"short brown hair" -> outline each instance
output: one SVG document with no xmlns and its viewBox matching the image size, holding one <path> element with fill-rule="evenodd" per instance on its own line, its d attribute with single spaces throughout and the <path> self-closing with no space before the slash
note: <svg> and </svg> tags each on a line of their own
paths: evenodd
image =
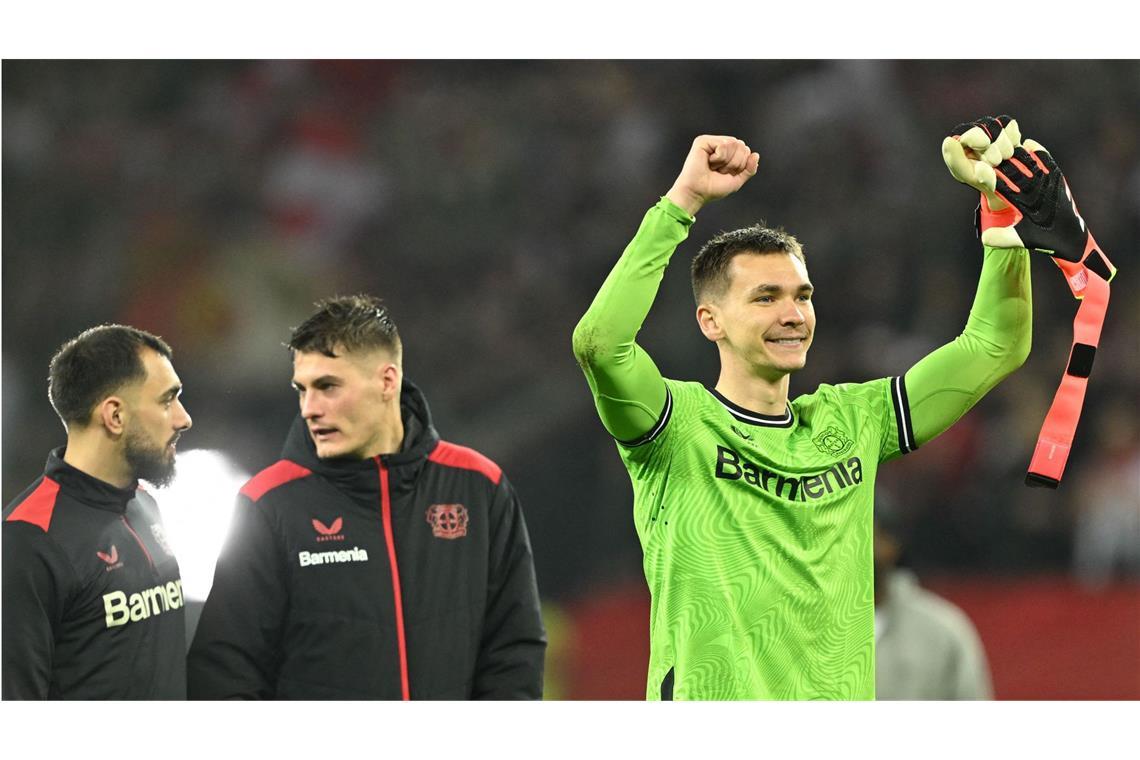
<svg viewBox="0 0 1140 760">
<path fill-rule="evenodd" d="M 315 305 L 318 310 L 294 330 L 287 346 L 292 352 L 319 352 L 330 357 L 336 357 L 338 348 L 350 352 L 383 349 L 393 354 L 398 360 L 401 356 L 402 346 L 396 327 L 382 301 L 374 296 L 359 294 L 350 296 L 337 296 L 319 301 Z"/>
<path fill-rule="evenodd" d="M 719 297 L 728 287 L 728 269 L 733 257 L 743 253 L 759 254 L 782 253 L 793 255 L 806 265 L 806 260 L 800 243 L 796 238 L 781 227 L 768 228 L 762 220 L 759 224 L 718 234 L 707 242 L 694 257 L 691 264 L 691 275 L 694 298 L 699 306 L 704 296 Z"/>
<path fill-rule="evenodd" d="M 87 330 L 64 343 L 50 360 L 48 384 L 49 400 L 66 427 L 73 424 L 79 427 L 86 427 L 96 404 L 125 385 L 146 380 L 147 372 L 140 353 L 142 349 L 148 348 L 168 359 L 172 358 L 172 349 L 159 337 L 133 327 L 114 324 L 104 324 Z"/>
</svg>

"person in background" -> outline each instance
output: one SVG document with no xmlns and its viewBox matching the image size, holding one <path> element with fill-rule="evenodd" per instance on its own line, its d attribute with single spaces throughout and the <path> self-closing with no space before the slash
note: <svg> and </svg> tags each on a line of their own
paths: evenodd
<svg viewBox="0 0 1140 760">
<path fill-rule="evenodd" d="M 874 521 L 876 700 L 988 700 L 993 698 L 990 672 L 982 643 L 974 626 L 964 612 L 953 604 L 920 586 L 914 573 L 899 565 L 904 547 L 900 529 L 890 511 L 881 508 Z"/>
</svg>

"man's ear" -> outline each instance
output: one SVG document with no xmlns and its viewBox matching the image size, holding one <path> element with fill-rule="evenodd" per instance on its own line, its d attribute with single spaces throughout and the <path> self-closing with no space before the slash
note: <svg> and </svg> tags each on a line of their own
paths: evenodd
<svg viewBox="0 0 1140 760">
<path fill-rule="evenodd" d="M 384 362 L 379 366 L 377 370 L 380 375 L 380 379 L 382 386 L 382 393 L 385 401 L 399 394 L 402 383 L 402 372 L 399 366 L 394 362 Z"/>
<path fill-rule="evenodd" d="M 95 411 L 95 421 L 99 424 L 111 435 L 116 437 L 122 435 L 125 430 L 128 414 L 125 403 L 120 396 L 112 395 L 100 402 Z"/>
<path fill-rule="evenodd" d="M 715 342 L 724 337 L 724 331 L 720 323 L 721 316 L 719 308 L 715 304 L 703 303 L 697 307 L 696 314 L 696 318 L 701 331 L 708 340 Z"/>
</svg>

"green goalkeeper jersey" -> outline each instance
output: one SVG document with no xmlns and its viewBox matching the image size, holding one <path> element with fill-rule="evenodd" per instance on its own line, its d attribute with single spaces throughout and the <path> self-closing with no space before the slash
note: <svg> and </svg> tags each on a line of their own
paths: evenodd
<svg viewBox="0 0 1140 760">
<path fill-rule="evenodd" d="M 651 652 L 647 696 L 684 698 L 871 699 L 874 695 L 872 514 L 874 483 L 879 462 L 910 449 L 902 378 L 860 384 L 827 385 L 790 403 L 785 416 L 764 416 L 739 407 L 698 383 L 665 380 L 668 398 L 659 425 L 635 445 L 618 445 L 634 488 L 634 515 L 652 600 L 650 622 Z"/>
<path fill-rule="evenodd" d="M 574 332 L 574 349 L 605 427 L 616 440 L 634 488 L 634 514 L 651 595 L 650 658 L 646 695 L 651 699 L 873 699 L 874 667 L 872 517 L 874 485 L 879 463 L 912 450 L 946 429 L 1025 359 L 1031 338 L 1031 293 L 1027 250 L 985 248 L 977 293 L 963 334 L 929 354 L 900 376 L 856 384 L 825 385 L 788 403 L 784 416 L 766 416 L 744 409 L 700 384 L 665 379 L 636 339 L 674 250 L 695 220 L 665 197 L 651 209 Z"/>
</svg>

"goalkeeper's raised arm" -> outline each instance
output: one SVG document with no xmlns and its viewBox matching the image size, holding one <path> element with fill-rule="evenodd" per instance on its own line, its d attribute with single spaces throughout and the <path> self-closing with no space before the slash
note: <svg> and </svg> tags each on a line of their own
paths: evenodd
<svg viewBox="0 0 1140 760">
<path fill-rule="evenodd" d="M 1029 250 L 1021 239 L 1011 233 L 1002 237 L 986 233 L 988 213 L 1007 204 L 994 191 L 995 167 L 1009 171 L 1016 152 L 1023 153 L 1017 124 L 1008 117 L 987 118 L 955 127 L 955 134 L 944 141 L 943 152 L 948 167 L 955 178 L 981 192 L 983 259 L 977 290 L 964 331 L 953 341 L 926 356 L 906 373 L 905 378 L 917 447 L 947 429 L 992 388 L 1024 363 L 1031 345 L 1032 309 Z"/>
<path fill-rule="evenodd" d="M 676 247 L 685 239 L 698 211 L 709 202 L 734 193 L 757 172 L 759 157 L 742 141 L 733 137 L 705 135 L 695 138 L 682 169 L 670 190 L 645 216 L 639 228 L 573 333 L 573 351 L 584 371 L 604 426 L 618 441 L 633 442 L 650 432 L 662 416 L 667 394 L 663 378 L 650 357 L 634 342 L 658 290 L 663 273 Z"/>
</svg>

